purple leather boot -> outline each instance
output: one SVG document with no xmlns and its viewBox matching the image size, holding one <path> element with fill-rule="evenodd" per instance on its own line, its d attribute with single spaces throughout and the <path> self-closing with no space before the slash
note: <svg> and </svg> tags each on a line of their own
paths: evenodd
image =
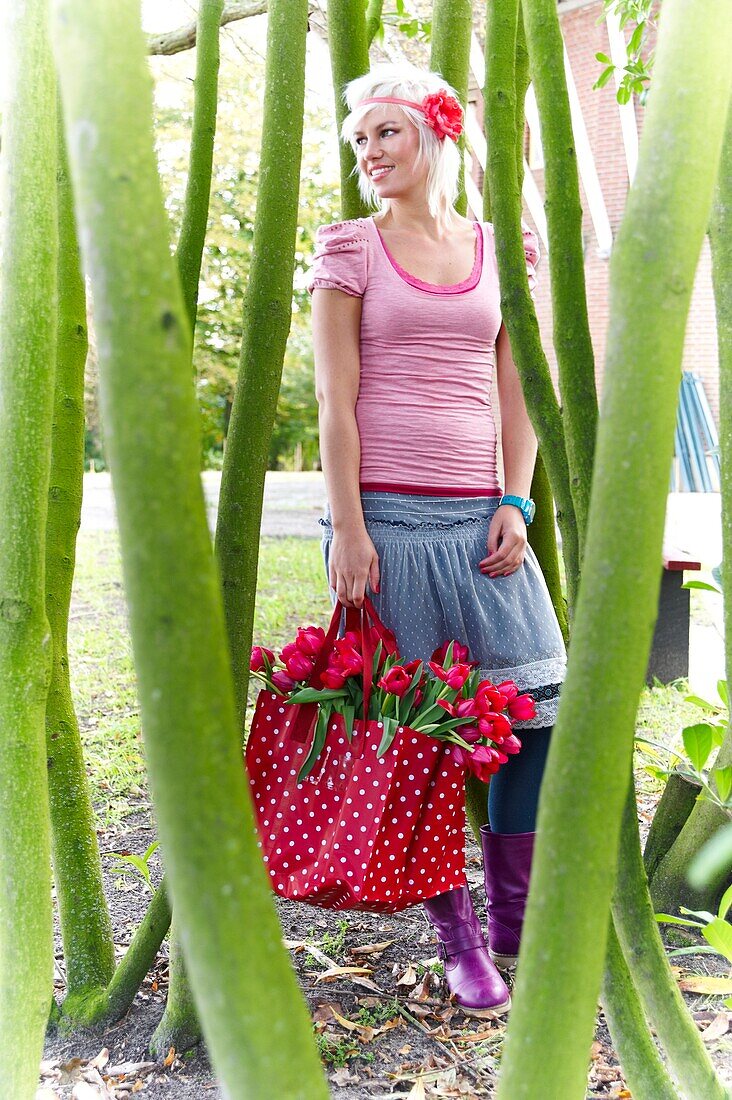
<svg viewBox="0 0 732 1100">
<path fill-rule="evenodd" d="M 468 887 L 463 886 L 425 901 L 424 907 L 438 937 L 438 955 L 443 960 L 448 988 L 466 1014 L 478 1017 L 492 1017 L 506 1012 L 510 1006 L 510 993 L 488 953 L 480 923 L 474 911 Z"/>
<path fill-rule="evenodd" d="M 488 935 L 490 955 L 499 968 L 507 969 L 516 966 L 529 884 L 535 833 L 505 834 L 493 833 L 486 824 L 480 828 L 484 862 L 484 873 L 488 922 Z"/>
</svg>

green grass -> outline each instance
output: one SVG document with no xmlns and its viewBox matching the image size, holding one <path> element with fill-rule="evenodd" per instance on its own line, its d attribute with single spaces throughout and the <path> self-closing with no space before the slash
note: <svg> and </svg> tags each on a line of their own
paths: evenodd
<svg viewBox="0 0 732 1100">
<path fill-rule="evenodd" d="M 146 799 L 146 779 L 134 667 L 123 592 L 119 543 L 115 531 L 92 531 L 79 536 L 69 632 L 69 654 L 73 697 L 82 737 L 95 806 L 101 824 L 107 827 L 138 808 L 140 798 Z M 265 538 L 261 542 L 254 640 L 277 650 L 291 640 L 298 625 L 324 622 L 331 609 L 319 540 Z M 256 699 L 257 683 L 250 685 L 250 701 Z"/>
<path fill-rule="evenodd" d="M 647 793 L 660 792 L 664 784 L 662 780 L 654 777 L 645 770 L 646 766 L 665 768 L 673 765 L 675 758 L 671 750 L 684 751 L 681 732 L 684 727 L 703 720 L 705 716 L 703 711 L 694 704 L 684 701 L 689 692 L 687 680 L 679 680 L 667 685 L 658 685 L 644 688 L 641 697 L 636 724 L 636 732 L 639 737 L 654 741 L 665 747 L 667 751 L 637 742 L 635 753 L 635 769 L 639 788 Z"/>
</svg>

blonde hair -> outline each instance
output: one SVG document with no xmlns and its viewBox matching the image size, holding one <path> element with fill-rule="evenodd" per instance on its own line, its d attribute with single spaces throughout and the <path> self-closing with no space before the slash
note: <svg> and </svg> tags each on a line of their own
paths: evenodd
<svg viewBox="0 0 732 1100">
<path fill-rule="evenodd" d="M 377 104 L 358 105 L 365 99 L 376 96 L 396 97 L 420 102 L 428 94 L 443 90 L 458 98 L 457 92 L 437 72 L 425 72 L 408 62 L 398 63 L 378 63 L 368 73 L 345 84 L 343 98 L 350 111 L 341 125 L 341 139 L 356 151 L 354 133 L 365 117 Z M 400 110 L 418 130 L 419 142 L 417 165 L 424 160 L 428 162 L 427 200 L 430 213 L 441 223 L 446 223 L 452 213 L 459 189 L 460 152 L 455 142 L 448 137 L 441 141 L 427 124 L 424 114 L 418 109 L 395 103 L 395 109 Z M 367 205 L 386 213 L 390 206 L 390 199 L 379 197 L 370 180 L 359 168 L 357 163 L 351 175 L 357 175 L 360 194 Z"/>
</svg>

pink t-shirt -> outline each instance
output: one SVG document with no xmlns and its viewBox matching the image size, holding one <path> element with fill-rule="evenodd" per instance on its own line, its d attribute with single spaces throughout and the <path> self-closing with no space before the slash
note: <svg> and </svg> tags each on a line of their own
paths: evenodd
<svg viewBox="0 0 732 1100">
<path fill-rule="evenodd" d="M 474 268 L 465 281 L 445 287 L 427 283 L 410 275 L 392 258 L 373 219 L 366 217 L 319 227 L 316 236 L 316 250 L 307 290 L 319 287 L 337 289 L 362 298 L 359 392 L 355 409 L 361 444 L 360 481 L 361 489 L 391 489 L 407 492 L 457 492 L 494 494 L 499 490 L 496 465 L 496 430 L 491 404 L 491 387 L 495 364 L 495 343 L 501 324 L 500 295 L 492 224 L 475 222 L 476 244 Z M 523 232 L 530 287 L 534 286 L 538 249 L 535 234 Z"/>
</svg>

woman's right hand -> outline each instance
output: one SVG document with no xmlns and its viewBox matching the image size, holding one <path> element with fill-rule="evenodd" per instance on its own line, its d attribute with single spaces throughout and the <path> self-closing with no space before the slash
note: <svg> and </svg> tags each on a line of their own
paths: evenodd
<svg viewBox="0 0 732 1100">
<path fill-rule="evenodd" d="M 367 532 L 364 530 L 357 533 L 346 531 L 333 531 L 329 560 L 329 584 L 335 591 L 339 601 L 346 607 L 358 608 L 362 606 L 367 583 L 372 592 L 379 592 L 379 558 L 373 543 Z"/>
</svg>

